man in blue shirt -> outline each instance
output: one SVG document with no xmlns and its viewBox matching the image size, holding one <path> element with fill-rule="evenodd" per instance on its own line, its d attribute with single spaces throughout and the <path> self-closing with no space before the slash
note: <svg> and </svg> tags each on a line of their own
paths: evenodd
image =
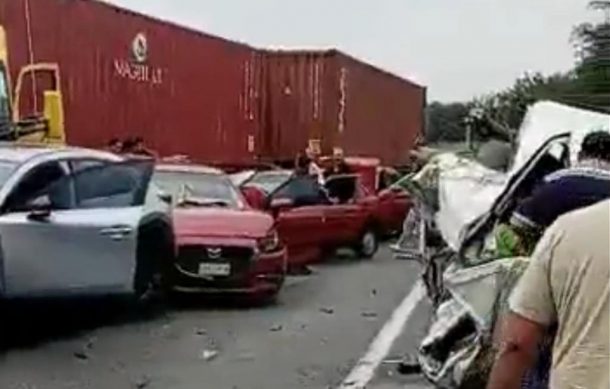
<svg viewBox="0 0 610 389">
<path fill-rule="evenodd" d="M 545 177 L 544 183 L 534 190 L 532 195 L 520 203 L 510 219 L 511 228 L 521 241 L 521 246 L 529 255 L 529 247 L 535 245 L 544 232 L 560 217 L 567 213 L 596 204 L 610 198 L 610 133 L 604 132 L 595 132 L 586 136 L 583 142 L 576 167 L 560 170 Z M 555 329 L 551 329 L 548 333 L 544 343 L 542 343 L 537 362 L 533 369 L 526 374 L 522 383 L 522 388 L 548 388 L 548 380 L 551 363 L 551 351 Z"/>
<path fill-rule="evenodd" d="M 560 216 L 571 211 L 589 206 L 606 199 L 610 198 L 610 133 L 604 132 L 595 132 L 586 136 L 583 142 L 578 164 L 572 168 L 560 170 L 546 177 L 544 183 L 534 190 L 533 194 L 519 204 L 511 219 L 511 225 L 517 229 L 538 237 Z"/>
</svg>

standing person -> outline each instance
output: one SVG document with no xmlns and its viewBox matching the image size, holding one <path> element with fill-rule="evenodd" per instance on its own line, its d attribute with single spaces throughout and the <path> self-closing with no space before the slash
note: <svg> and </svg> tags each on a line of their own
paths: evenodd
<svg viewBox="0 0 610 389">
<path fill-rule="evenodd" d="M 316 177 L 320 185 L 324 185 L 324 172 L 322 168 L 317 164 L 317 155 L 312 148 L 308 147 L 306 150 L 306 157 L 308 161 L 308 174 L 312 176 Z"/>
<path fill-rule="evenodd" d="M 334 175 L 350 174 L 351 170 L 349 166 L 345 161 L 344 155 L 342 149 L 333 149 L 332 164 L 324 173 L 324 176 L 327 178 Z"/>
<path fill-rule="evenodd" d="M 604 201 L 593 206 L 562 216 L 546 232 L 538 245 L 528 268 L 515 289 L 509 301 L 510 313 L 504 321 L 499 354 L 491 374 L 487 389 L 518 389 L 527 369 L 535 363 L 538 346 L 550 326 L 558 325 L 558 331 L 554 342 L 550 387 L 554 389 L 607 389 L 610 384 L 610 241 L 610 201 Z"/>
<path fill-rule="evenodd" d="M 113 138 L 107 143 L 106 150 L 108 151 L 116 154 L 120 154 L 122 152 L 123 148 L 123 143 L 117 138 Z"/>
<path fill-rule="evenodd" d="M 310 174 L 309 173 L 309 169 L 310 159 L 305 155 L 301 153 L 298 153 L 295 159 L 295 174 L 301 176 Z"/>
<path fill-rule="evenodd" d="M 131 157 L 132 158 L 150 158 L 157 159 L 158 157 L 156 153 L 150 150 L 145 147 L 143 139 L 140 137 L 131 137 L 133 138 L 128 138 L 123 142 L 123 146 L 122 153 Z"/>
<path fill-rule="evenodd" d="M 139 156 L 144 156 L 157 159 L 157 154 L 153 151 L 149 149 L 145 146 L 144 141 L 142 137 L 136 137 L 133 141 L 133 148 L 132 153 Z"/>
<path fill-rule="evenodd" d="M 130 138 L 126 138 L 122 143 L 122 146 L 121 153 L 129 155 L 134 153 L 135 142 L 135 138 L 129 137 Z"/>
</svg>

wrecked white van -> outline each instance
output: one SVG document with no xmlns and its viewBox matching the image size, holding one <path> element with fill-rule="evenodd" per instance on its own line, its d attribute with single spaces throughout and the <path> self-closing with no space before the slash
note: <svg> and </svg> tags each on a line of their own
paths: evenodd
<svg viewBox="0 0 610 389">
<path fill-rule="evenodd" d="M 530 195 L 535 184 L 551 172 L 549 166 L 568 167 L 575 162 L 583 139 L 588 133 L 601 130 L 610 132 L 610 115 L 582 110 L 551 102 L 540 102 L 530 108 L 520 129 L 517 151 L 509 173 L 500 173 L 486 168 L 474 161 L 468 161 L 455 157 L 436 171 L 434 191 L 437 197 L 433 201 L 422 196 L 424 186 L 430 193 L 430 187 L 417 181 L 412 182 L 418 201 L 419 216 L 410 215 L 405 224 L 419 221 L 416 237 L 421 244 L 413 244 L 413 228 L 405 229 L 405 234 L 394 248 L 398 257 L 413 256 L 423 263 L 423 277 L 435 307 L 435 315 L 425 338 L 420 345 L 418 359 L 425 376 L 439 388 L 463 388 L 484 387 L 494 358 L 492 341 L 496 320 L 506 308 L 506 299 L 528 263 L 527 258 L 499 258 L 495 248 L 494 230 L 497 225 L 507 221 L 520 200 Z M 435 232 L 443 238 L 439 241 L 430 240 L 427 235 L 433 236 Z"/>
</svg>

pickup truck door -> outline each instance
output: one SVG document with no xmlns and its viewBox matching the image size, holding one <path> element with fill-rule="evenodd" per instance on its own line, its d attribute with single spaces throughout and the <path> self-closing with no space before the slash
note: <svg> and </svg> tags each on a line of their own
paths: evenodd
<svg viewBox="0 0 610 389">
<path fill-rule="evenodd" d="M 361 196 L 361 188 L 359 179 L 357 175 L 343 175 L 332 177 L 327 181 L 326 186 L 330 197 L 334 199 L 334 203 L 324 208 L 327 235 L 324 244 L 332 247 L 352 243 L 358 239 L 363 230 L 367 220 L 368 212 L 358 200 Z"/>
<path fill-rule="evenodd" d="M 280 211 L 277 221 L 278 231 L 280 236 L 288 247 L 288 261 L 289 265 L 301 265 L 314 262 L 321 256 L 321 242 L 324 238 L 325 233 L 324 226 L 324 212 L 321 206 L 304 206 Z"/>
<path fill-rule="evenodd" d="M 4 292 L 7 297 L 60 296 L 107 293 L 123 293 L 132 291 L 136 259 L 137 233 L 153 167 L 152 162 L 139 161 L 124 163 L 111 163 L 86 169 L 59 179 L 23 203 L 24 207 L 8 211 L 0 217 L 0 230 L 4 275 L 5 279 Z"/>
<path fill-rule="evenodd" d="M 277 216 L 277 224 L 280 237 L 288 247 L 288 265 L 301 265 L 313 262 L 320 258 L 322 243 L 326 235 L 324 204 L 324 199 L 320 192 L 320 188 L 315 179 L 308 177 L 294 177 L 286 183 L 270 196 L 272 200 L 290 200 L 291 205 L 280 210 Z"/>
</svg>

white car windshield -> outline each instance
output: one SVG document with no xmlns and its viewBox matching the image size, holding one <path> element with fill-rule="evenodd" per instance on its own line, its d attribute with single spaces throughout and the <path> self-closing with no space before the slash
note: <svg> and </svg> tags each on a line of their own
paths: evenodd
<svg viewBox="0 0 610 389">
<path fill-rule="evenodd" d="M 179 202 L 183 202 L 187 200 L 188 204 L 195 206 L 219 206 L 231 208 L 239 208 L 244 205 L 239 193 L 227 177 L 217 174 L 186 172 L 162 171 L 155 172 L 153 181 L 163 190 L 169 193 Z"/>
</svg>

